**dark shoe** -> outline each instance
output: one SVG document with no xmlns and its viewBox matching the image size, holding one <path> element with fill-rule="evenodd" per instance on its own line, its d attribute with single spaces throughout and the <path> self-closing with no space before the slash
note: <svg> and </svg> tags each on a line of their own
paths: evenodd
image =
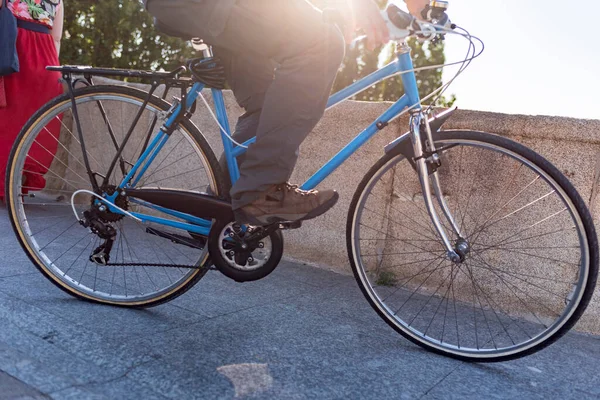
<svg viewBox="0 0 600 400">
<path fill-rule="evenodd" d="M 275 186 L 263 194 L 259 199 L 248 205 L 234 211 L 235 218 L 238 223 L 261 226 L 279 222 L 290 222 L 306 220 L 314 218 L 324 213 L 334 206 L 339 198 L 339 194 L 334 190 L 322 190 L 324 191 L 313 190 L 307 191 L 299 189 L 298 186 L 287 183 Z"/>
</svg>

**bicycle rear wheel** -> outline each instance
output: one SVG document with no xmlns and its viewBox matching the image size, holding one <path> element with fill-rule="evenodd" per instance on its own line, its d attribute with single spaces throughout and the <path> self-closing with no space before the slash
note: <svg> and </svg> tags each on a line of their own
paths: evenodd
<svg viewBox="0 0 600 400">
<path fill-rule="evenodd" d="M 102 221 L 116 230 L 116 237 L 107 266 L 90 261 L 90 255 L 103 241 L 79 224 L 71 209 L 71 196 L 77 190 L 84 189 L 93 191 L 87 171 L 70 97 L 64 94 L 50 102 L 34 115 L 23 128 L 13 148 L 6 177 L 6 196 L 11 222 L 22 246 L 38 269 L 57 286 L 70 294 L 83 299 L 121 306 L 153 306 L 170 300 L 185 292 L 204 276 L 208 252 L 205 238 L 186 231 L 152 223 L 143 225 L 128 217 L 107 212 L 101 215 Z M 135 163 L 142 152 L 155 136 L 170 105 L 153 95 L 145 106 L 146 92 L 124 86 L 97 86 L 76 90 L 75 99 L 87 155 L 91 168 L 101 182 L 132 124 L 135 116 L 143 108 L 140 118 L 102 192 L 112 193 Z M 217 195 L 222 194 L 222 178 L 216 157 L 204 137 L 189 120 L 184 120 L 169 138 L 135 188 L 164 187 L 193 191 L 203 191 L 208 187 Z M 115 204 L 127 210 L 173 220 L 177 219 L 146 203 L 119 195 Z M 81 194 L 74 199 L 78 215 L 92 206 L 92 196 Z"/>
<path fill-rule="evenodd" d="M 500 361 L 517 358 L 538 351 L 556 340 L 572 327 L 584 311 L 593 293 L 598 271 L 598 246 L 592 219 L 583 201 L 569 181 L 545 159 L 520 144 L 498 136 L 479 132 L 447 131 L 433 136 L 442 160 L 439 175 L 444 196 L 464 238 L 472 248 L 463 263 L 455 264 L 447 259 L 446 250 L 427 213 L 417 175 L 410 162 L 400 153 L 385 155 L 366 175 L 356 192 L 348 215 L 347 246 L 355 277 L 371 305 L 388 324 L 408 339 L 430 350 L 459 359 L 474 361 Z M 439 208 L 438 212 L 454 244 L 459 240 Z"/>
</svg>

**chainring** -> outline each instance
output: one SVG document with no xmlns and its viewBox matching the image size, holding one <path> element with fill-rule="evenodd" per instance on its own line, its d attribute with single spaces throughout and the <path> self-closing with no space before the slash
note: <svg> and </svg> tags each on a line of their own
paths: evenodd
<svg viewBox="0 0 600 400">
<path fill-rule="evenodd" d="M 226 276 L 238 282 L 247 282 L 262 279 L 271 273 L 277 266 L 282 258 L 284 245 L 281 231 L 277 230 L 262 233 L 262 228 L 252 227 L 238 228 L 234 223 L 216 220 L 213 224 L 208 237 L 208 247 L 211 259 L 215 267 Z"/>
</svg>

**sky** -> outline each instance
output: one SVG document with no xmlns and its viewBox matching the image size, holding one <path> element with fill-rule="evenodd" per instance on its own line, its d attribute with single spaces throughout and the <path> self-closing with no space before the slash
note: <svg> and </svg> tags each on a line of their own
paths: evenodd
<svg viewBox="0 0 600 400">
<path fill-rule="evenodd" d="M 450 87 L 447 93 L 453 93 L 458 97 L 455 105 L 461 108 L 516 114 L 549 115 L 593 119 L 600 119 L 600 0 L 563 1 L 555 0 L 536 1 L 532 0 L 450 0 L 449 15 L 452 21 L 482 39 L 486 47 L 484 52 Z M 464 60 L 468 41 L 454 35 L 446 40 L 446 52 L 447 62 Z M 446 81 L 453 75 L 448 68 L 444 75 Z"/>
</svg>

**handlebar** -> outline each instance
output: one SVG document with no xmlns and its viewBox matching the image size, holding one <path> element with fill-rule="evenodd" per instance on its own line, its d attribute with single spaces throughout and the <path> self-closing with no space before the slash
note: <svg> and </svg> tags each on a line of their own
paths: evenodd
<svg viewBox="0 0 600 400">
<path fill-rule="evenodd" d="M 431 0 L 429 5 L 422 12 L 423 21 L 418 19 L 393 4 L 388 5 L 385 11 L 381 12 L 383 18 L 386 22 L 391 40 L 402 40 L 409 36 L 414 35 L 423 40 L 436 40 L 436 38 L 443 37 L 440 27 L 450 28 L 454 29 L 454 25 L 450 21 L 446 11 L 448 7 L 448 1 L 436 0 Z M 327 8 L 323 10 L 323 18 L 325 22 L 338 25 L 342 28 L 345 22 L 339 10 L 332 8 Z M 355 41 L 361 40 L 361 38 L 357 38 Z"/>
<path fill-rule="evenodd" d="M 401 39 L 416 33 L 417 36 L 422 39 L 434 39 L 441 35 L 439 27 L 446 27 L 454 29 L 455 26 L 451 23 L 446 11 L 448 7 L 448 1 L 438 1 L 432 0 L 429 6 L 424 9 L 421 15 L 426 22 L 419 20 L 410 14 L 402 10 L 394 4 L 389 5 L 383 14 L 384 18 L 388 21 L 388 28 L 390 32 L 390 37 L 394 39 Z"/>
</svg>

